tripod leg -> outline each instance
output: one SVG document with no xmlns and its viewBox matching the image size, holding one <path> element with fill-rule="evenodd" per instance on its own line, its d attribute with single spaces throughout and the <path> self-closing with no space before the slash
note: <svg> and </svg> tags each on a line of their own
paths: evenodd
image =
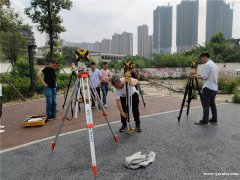
<svg viewBox="0 0 240 180">
<path fill-rule="evenodd" d="M 89 136 L 90 146 L 92 162 L 92 168 L 94 176 L 96 177 L 97 173 L 96 157 L 95 152 L 94 141 L 93 132 L 93 128 L 95 125 L 93 123 L 91 107 L 91 102 L 86 100 L 88 98 L 90 101 L 90 94 L 89 83 L 88 78 L 84 78 L 86 79 L 86 84 L 87 90 L 85 90 L 84 81 L 84 80 L 85 79 L 81 78 L 81 83 L 83 87 L 83 93 L 85 109 L 86 118 L 86 122 L 88 130 Z"/>
<path fill-rule="evenodd" d="M 199 84 L 197 78 L 195 78 L 196 84 L 197 89 L 200 97 L 201 99 L 201 92 L 199 86 Z"/>
<path fill-rule="evenodd" d="M 78 91 L 78 85 L 79 79 L 77 79 L 77 81 L 75 83 L 73 92 L 70 99 L 68 99 L 68 103 L 67 101 L 65 108 L 64 106 L 64 113 L 63 117 L 61 117 L 62 122 L 61 123 L 60 127 L 56 136 L 53 142 L 51 142 L 52 152 L 53 152 L 58 139 L 60 133 L 62 129 L 64 121 L 66 118 L 71 104 L 72 100 L 76 95 Z"/>
<path fill-rule="evenodd" d="M 129 93 L 130 95 L 129 88 L 130 85 L 126 82 L 126 104 L 127 116 L 127 120 L 129 127 L 128 128 L 128 132 L 131 133 L 133 132 L 130 121 L 130 98 Z"/>
<path fill-rule="evenodd" d="M 69 91 L 71 85 L 72 77 L 74 75 L 71 75 L 67 88 L 65 97 L 64 98 L 64 102 L 62 106 L 64 107 L 62 108 L 64 108 L 66 101 Z M 64 93 L 65 95 L 65 92 Z"/>
<path fill-rule="evenodd" d="M 190 79 L 190 82 L 188 94 L 188 99 L 187 103 L 188 101 L 187 106 L 187 117 L 189 115 L 189 111 L 192 98 L 193 83 L 193 79 Z"/>
<path fill-rule="evenodd" d="M 77 118 L 77 116 L 79 108 L 78 109 L 79 105 L 80 91 L 80 86 L 81 84 L 79 80 L 77 95 L 76 93 L 76 97 L 75 108 L 75 110 L 74 118 Z"/>
<path fill-rule="evenodd" d="M 117 134 L 114 134 L 114 133 L 108 119 L 107 113 L 105 107 L 104 107 L 102 102 L 96 90 L 93 86 L 91 79 L 89 79 L 89 84 L 92 91 L 92 93 L 94 93 L 99 106 L 101 111 L 102 111 L 102 113 L 105 118 L 109 128 L 116 144 L 118 143 L 118 138 Z"/>
<path fill-rule="evenodd" d="M 137 86 L 139 90 L 140 95 L 144 106 L 144 108 L 146 104 L 143 97 L 141 89 L 139 83 Z"/>
<path fill-rule="evenodd" d="M 178 123 L 180 121 L 182 113 L 186 98 L 188 93 L 190 81 L 190 79 L 189 77 L 186 88 L 182 102 L 181 107 L 178 118 Z"/>
</svg>

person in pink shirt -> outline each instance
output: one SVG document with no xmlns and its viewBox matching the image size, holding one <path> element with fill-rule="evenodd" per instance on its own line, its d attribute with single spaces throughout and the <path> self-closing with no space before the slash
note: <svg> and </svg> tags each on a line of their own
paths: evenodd
<svg viewBox="0 0 240 180">
<path fill-rule="evenodd" d="M 103 62 L 103 66 L 101 70 L 102 75 L 101 82 L 101 86 L 102 94 L 103 98 L 102 99 L 104 106 L 105 107 L 107 107 L 107 100 L 108 88 L 111 77 L 111 73 L 109 69 L 108 70 L 108 66 L 107 62 Z"/>
</svg>

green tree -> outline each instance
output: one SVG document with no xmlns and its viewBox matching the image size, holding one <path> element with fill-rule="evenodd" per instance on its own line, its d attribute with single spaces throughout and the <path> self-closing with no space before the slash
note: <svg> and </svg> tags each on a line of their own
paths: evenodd
<svg viewBox="0 0 240 180">
<path fill-rule="evenodd" d="M 11 61 L 12 65 L 15 63 L 18 57 L 24 54 L 26 54 L 27 42 L 25 38 L 19 33 L 15 32 L 0 32 L 0 40 L 1 50 L 4 54 L 5 55 L 5 59 L 9 59 Z"/>
<path fill-rule="evenodd" d="M 23 22 L 21 18 L 18 13 L 14 11 L 14 9 L 9 5 L 11 5 L 9 0 L 0 0 L 0 31 L 3 32 L 7 32 L 17 30 L 15 29 L 23 24 Z"/>
<path fill-rule="evenodd" d="M 59 14 L 62 9 L 70 10 L 72 6 L 72 2 L 69 0 L 32 0 L 31 3 L 31 7 L 29 7 L 25 9 L 25 13 L 31 18 L 33 23 L 37 23 L 37 30 L 43 33 L 44 31 L 49 34 L 50 40 L 49 45 L 50 43 L 50 57 L 52 60 L 53 54 L 53 46 L 55 46 L 54 41 L 54 37 L 55 37 L 62 32 L 66 31 L 66 30 L 62 24 L 62 20 L 60 15 Z"/>
</svg>

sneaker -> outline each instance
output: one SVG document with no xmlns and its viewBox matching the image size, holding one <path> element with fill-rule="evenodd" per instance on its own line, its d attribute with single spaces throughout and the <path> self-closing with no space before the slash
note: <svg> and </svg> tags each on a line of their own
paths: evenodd
<svg viewBox="0 0 240 180">
<path fill-rule="evenodd" d="M 135 131 L 138 132 L 142 132 L 140 126 L 141 125 L 136 125 Z"/>
<path fill-rule="evenodd" d="M 1 125 L 0 126 L 1 129 L 6 127 Z"/>
<path fill-rule="evenodd" d="M 199 122 L 195 122 L 194 124 L 203 126 L 207 126 L 209 124 L 207 122 L 203 122 L 201 119 Z"/>
<path fill-rule="evenodd" d="M 0 130 L 0 133 L 4 133 L 6 131 L 4 130 Z"/>
<path fill-rule="evenodd" d="M 209 123 L 213 124 L 217 124 L 217 120 L 210 119 L 209 122 Z"/>
<path fill-rule="evenodd" d="M 109 106 L 106 104 L 104 104 L 104 107 L 107 108 Z"/>
<path fill-rule="evenodd" d="M 92 109 L 96 109 L 96 106 L 91 106 Z"/>
<path fill-rule="evenodd" d="M 52 121 L 58 119 L 55 117 L 49 117 L 51 118 L 47 118 L 47 120 Z"/>
<path fill-rule="evenodd" d="M 122 125 L 122 126 L 119 130 L 119 132 L 124 132 L 126 129 L 127 128 L 126 125 Z"/>
</svg>

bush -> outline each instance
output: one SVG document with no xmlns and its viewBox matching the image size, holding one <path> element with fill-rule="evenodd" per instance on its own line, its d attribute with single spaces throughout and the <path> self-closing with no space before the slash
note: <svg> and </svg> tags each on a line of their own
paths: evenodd
<svg viewBox="0 0 240 180">
<path fill-rule="evenodd" d="M 236 103 L 240 104 L 240 89 L 238 89 L 234 91 L 234 95 L 232 99 L 233 102 Z"/>
<path fill-rule="evenodd" d="M 8 75 L 9 76 L 5 76 L 7 80 L 11 82 L 16 89 L 25 97 L 31 97 L 33 94 L 30 89 L 30 82 L 29 78 L 25 77 L 12 76 Z M 3 85 L 3 102 L 6 102 L 16 100 L 21 98 L 19 96 L 12 87 L 4 82 Z"/>
<path fill-rule="evenodd" d="M 240 78 L 220 78 L 218 84 L 219 91 L 220 90 L 222 90 L 229 94 L 233 93 L 236 88 L 240 85 Z"/>
</svg>

